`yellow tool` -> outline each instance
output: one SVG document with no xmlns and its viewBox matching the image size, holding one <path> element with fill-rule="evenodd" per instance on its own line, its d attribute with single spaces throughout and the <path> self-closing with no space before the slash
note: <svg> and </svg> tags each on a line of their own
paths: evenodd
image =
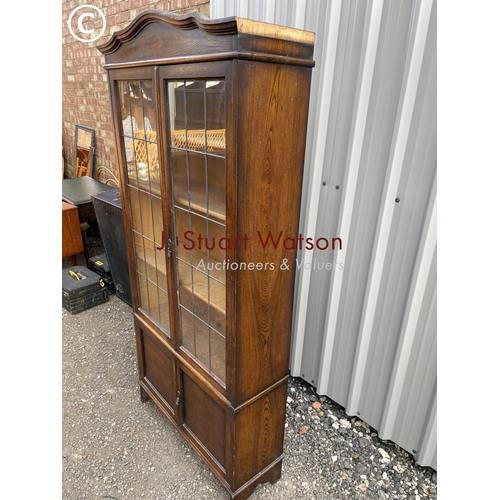
<svg viewBox="0 0 500 500">
<path fill-rule="evenodd" d="M 74 272 L 75 271 L 70 270 L 69 273 L 72 276 L 77 280 L 81 280 L 81 278 L 79 274 Z"/>
</svg>

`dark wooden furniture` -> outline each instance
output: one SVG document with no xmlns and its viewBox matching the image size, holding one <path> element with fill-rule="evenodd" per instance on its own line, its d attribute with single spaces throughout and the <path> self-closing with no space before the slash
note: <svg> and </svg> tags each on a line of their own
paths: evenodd
<svg viewBox="0 0 500 500">
<path fill-rule="evenodd" d="M 297 238 L 314 37 L 312 33 L 236 18 L 210 20 L 194 15 L 174 16 L 158 11 L 146 11 L 99 48 L 105 56 L 121 180 L 123 211 L 133 298 L 141 396 L 152 399 L 209 466 L 233 498 L 247 498 L 258 483 L 278 480 L 281 474 L 296 250 L 290 238 Z"/>
<path fill-rule="evenodd" d="M 67 179 L 62 179 L 62 201 L 78 208 L 78 213 L 83 240 L 84 252 L 87 267 L 90 267 L 89 256 L 86 241 L 86 234 L 88 229 L 93 225 L 97 226 L 96 216 L 92 202 L 92 196 L 99 194 L 112 188 L 88 176 L 83 177 Z"/>
<path fill-rule="evenodd" d="M 96 219 L 91 197 L 102 192 L 112 189 L 112 188 L 88 176 L 83 177 L 67 179 L 62 179 L 62 201 L 78 207 L 80 219 L 80 223 L 92 221 Z"/>
<path fill-rule="evenodd" d="M 132 299 L 130 281 L 126 250 L 126 241 L 124 228 L 120 190 L 116 188 L 101 193 L 92 197 L 94 209 L 96 214 L 102 240 L 109 264 L 110 269 L 116 289 L 116 295 L 128 304 L 132 306 Z"/>
<path fill-rule="evenodd" d="M 77 265 L 76 255 L 84 252 L 84 248 L 77 207 L 64 202 L 62 202 L 62 258 L 71 256 L 73 266 Z"/>
</svg>

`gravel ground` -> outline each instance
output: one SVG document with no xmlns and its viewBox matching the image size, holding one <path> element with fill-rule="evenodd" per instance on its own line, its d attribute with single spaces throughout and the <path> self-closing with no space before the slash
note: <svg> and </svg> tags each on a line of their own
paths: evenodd
<svg viewBox="0 0 500 500">
<path fill-rule="evenodd" d="M 62 424 L 62 499 L 72 499 L 225 500 L 230 497 L 204 464 L 151 401 L 140 402 L 132 315 L 130 307 L 114 295 L 108 302 L 75 315 L 62 308 Z M 431 469 L 416 465 L 411 455 L 391 442 L 379 440 L 375 430 L 357 418 L 346 416 L 342 408 L 327 397 L 319 397 L 311 386 L 298 377 L 289 379 L 282 479 L 275 484 L 259 485 L 250 499 L 254 500 L 309 499 L 437 499 L 437 474 Z M 98 242 L 90 246 L 91 256 L 101 251 Z M 71 266 L 69 260 L 64 259 L 63 268 Z"/>
</svg>

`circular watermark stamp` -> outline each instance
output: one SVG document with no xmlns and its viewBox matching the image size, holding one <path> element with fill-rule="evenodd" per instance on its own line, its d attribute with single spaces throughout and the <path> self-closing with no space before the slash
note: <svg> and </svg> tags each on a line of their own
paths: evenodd
<svg viewBox="0 0 500 500">
<path fill-rule="evenodd" d="M 85 4 L 75 8 L 71 13 L 68 20 L 68 27 L 71 34 L 77 40 L 86 43 L 92 42 L 100 38 L 104 33 L 106 26 L 106 21 L 104 13 L 98 8 L 90 4 Z M 97 31 L 95 27 L 89 28 L 86 26 L 89 21 L 97 26 L 103 24 L 98 34 L 89 38 L 83 38 L 84 35 L 92 35 Z M 73 17 L 78 13 L 77 22 L 78 36 L 75 32 L 72 26 Z"/>
</svg>

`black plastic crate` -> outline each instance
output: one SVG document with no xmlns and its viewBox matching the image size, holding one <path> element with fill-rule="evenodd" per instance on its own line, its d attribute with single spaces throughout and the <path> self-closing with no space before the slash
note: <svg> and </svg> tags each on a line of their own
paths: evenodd
<svg viewBox="0 0 500 500">
<path fill-rule="evenodd" d="M 90 258 L 90 266 L 92 271 L 101 276 L 106 285 L 109 294 L 114 294 L 116 289 L 114 283 L 112 275 L 106 254 L 100 254 L 100 255 Z"/>
<path fill-rule="evenodd" d="M 62 270 L 62 306 L 72 314 L 76 314 L 107 301 L 109 297 L 107 289 L 103 279 L 97 274 L 84 266 L 76 266 Z"/>
</svg>

